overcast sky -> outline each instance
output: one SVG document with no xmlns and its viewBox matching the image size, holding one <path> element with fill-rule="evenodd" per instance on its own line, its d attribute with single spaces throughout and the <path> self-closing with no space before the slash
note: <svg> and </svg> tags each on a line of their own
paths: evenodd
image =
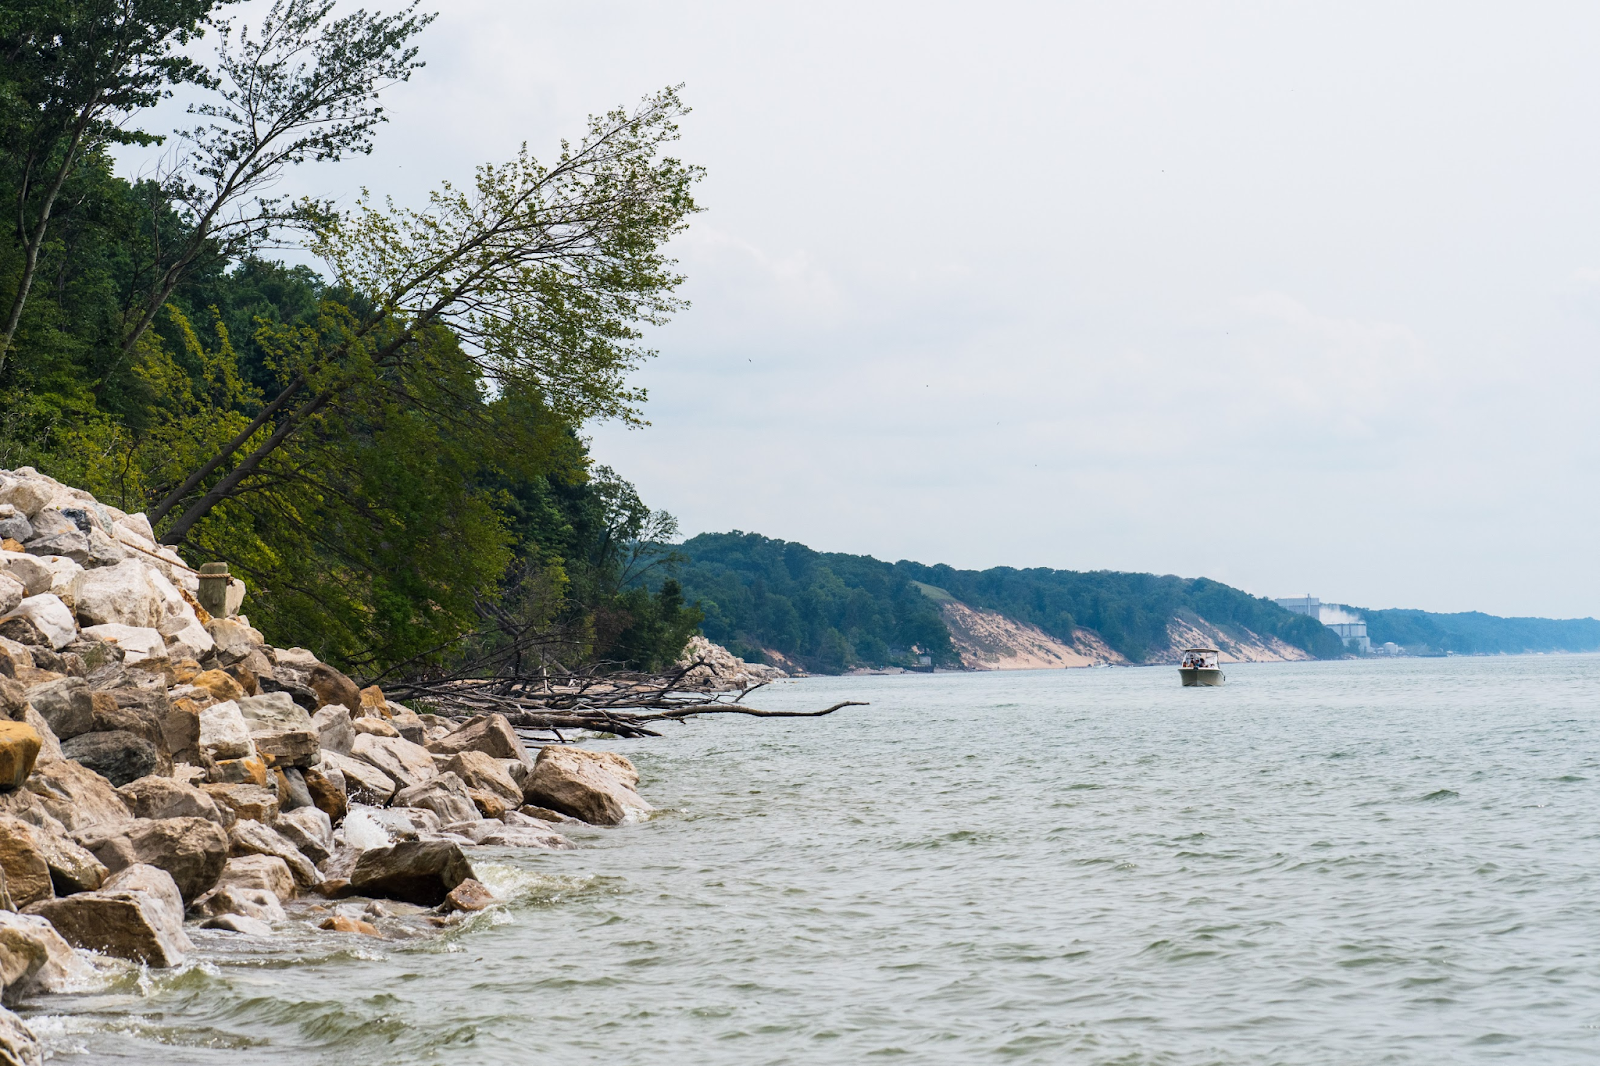
<svg viewBox="0 0 1600 1066">
<path fill-rule="evenodd" d="M 1307 594 L 1358 605 L 1564 616 L 1600 614 L 1600 439 L 1595 411 L 1600 347 L 1600 7 L 1591 4 L 1131 3 L 569 3 L 451 0 L 422 42 L 428 67 L 387 97 L 392 118 L 371 158 L 296 173 L 291 190 L 350 198 L 362 184 L 407 202 L 527 143 L 542 156 L 595 113 L 682 81 L 691 107 L 680 155 L 709 169 L 691 231 L 676 244 L 693 307 L 651 338 L 661 355 L 643 371 L 649 428 L 592 427 L 594 451 L 694 533 L 742 528 L 828 550 L 959 565 L 1138 570 L 1217 578 L 1264 596 Z"/>
</svg>

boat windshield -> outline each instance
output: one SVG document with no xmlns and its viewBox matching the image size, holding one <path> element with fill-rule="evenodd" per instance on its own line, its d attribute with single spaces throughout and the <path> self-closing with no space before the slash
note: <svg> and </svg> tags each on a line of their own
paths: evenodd
<svg viewBox="0 0 1600 1066">
<path fill-rule="evenodd" d="M 1216 668 L 1218 664 L 1216 652 L 1202 649 L 1190 649 L 1185 652 L 1180 667 L 1186 669 L 1207 668 Z"/>
</svg>

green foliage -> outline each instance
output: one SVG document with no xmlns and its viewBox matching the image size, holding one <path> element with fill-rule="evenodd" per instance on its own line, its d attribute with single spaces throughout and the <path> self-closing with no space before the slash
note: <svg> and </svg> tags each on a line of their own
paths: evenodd
<svg viewBox="0 0 1600 1066">
<path fill-rule="evenodd" d="M 914 646 L 931 655 L 935 663 L 953 665 L 959 661 L 935 604 L 893 566 L 865 556 L 818 553 L 800 544 L 737 532 L 726 534 L 704 534 L 686 541 L 680 549 L 687 560 L 680 573 L 686 598 L 705 611 L 704 634 L 751 661 L 765 661 L 764 649 L 774 650 L 818 672 L 838 672 L 857 666 L 912 665 Z"/>
<path fill-rule="evenodd" d="M 1514 654 L 1548 652 L 1600 652 L 1600 621 L 1591 618 L 1560 620 L 1536 618 L 1505 618 L 1474 612 L 1443 614 L 1407 609 L 1373 610 L 1353 608 L 1367 620 L 1369 637 L 1375 646 L 1392 641 L 1414 654 Z"/>
</svg>

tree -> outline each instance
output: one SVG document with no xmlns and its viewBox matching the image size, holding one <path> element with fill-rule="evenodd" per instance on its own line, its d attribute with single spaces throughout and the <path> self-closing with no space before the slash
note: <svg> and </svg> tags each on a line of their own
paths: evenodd
<svg viewBox="0 0 1600 1066">
<path fill-rule="evenodd" d="M 375 205 L 368 199 L 321 230 L 311 247 L 331 266 L 334 283 L 353 295 L 348 304 L 328 304 L 319 330 L 302 332 L 279 356 L 289 372 L 283 387 L 250 424 L 172 489 L 152 511 L 152 521 L 164 522 L 181 503 L 187 507 L 164 528 L 163 542 L 180 544 L 194 525 L 221 502 L 246 489 L 266 459 L 325 410 L 335 409 L 374 375 L 401 366 L 415 354 L 418 337 L 439 326 L 454 332 L 488 388 L 535 393 L 556 417 L 574 426 L 596 416 L 638 421 L 643 392 L 627 385 L 627 373 L 651 353 L 639 345 L 643 324 L 659 324 L 685 304 L 674 292 L 681 281 L 663 247 L 696 209 L 691 192 L 702 171 L 661 153 L 678 135 L 677 121 L 686 111 L 673 88 L 649 97 L 634 111 L 620 109 L 591 120 L 588 133 L 576 147 L 564 142 L 557 163 L 546 168 L 524 149 L 509 164 L 481 166 L 470 192 L 446 184 L 422 211 Z M 193 493 L 232 460 L 233 467 L 194 500 Z"/>
<path fill-rule="evenodd" d="M 57 201 L 68 178 L 84 159 L 108 144 L 153 144 L 160 138 L 122 124 L 132 113 L 154 105 L 177 83 L 206 81 L 205 69 L 177 51 L 201 32 L 218 0 L 19 0 L 0 10 L 5 150 L 20 164 L 14 204 L 16 235 L 24 253 L 0 337 L 0 371 L 4 367 L 31 290 Z"/>
<path fill-rule="evenodd" d="M 381 90 L 421 68 L 412 39 L 436 16 L 416 14 L 416 2 L 391 17 L 359 10 L 340 18 L 330 18 L 334 0 L 275 0 L 254 37 L 246 26 L 234 37 L 233 22 L 221 19 L 215 97 L 188 108 L 207 122 L 181 134 L 188 148 L 163 184 L 164 202 L 176 205 L 186 225 L 175 249 L 157 248 L 144 298 L 131 308 L 121 347 L 126 356 L 155 320 L 197 258 L 203 255 L 225 262 L 241 262 L 257 252 L 281 227 L 311 225 L 328 214 L 327 206 L 308 202 L 286 211 L 284 199 L 264 196 L 288 167 L 310 160 L 335 162 L 348 153 L 370 154 L 374 129 L 386 119 L 377 101 Z"/>
</svg>

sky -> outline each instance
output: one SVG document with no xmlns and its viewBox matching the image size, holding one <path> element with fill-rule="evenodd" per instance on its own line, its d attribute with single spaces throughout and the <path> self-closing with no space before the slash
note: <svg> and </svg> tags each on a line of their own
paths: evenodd
<svg viewBox="0 0 1600 1066">
<path fill-rule="evenodd" d="M 371 157 L 294 171 L 280 190 L 352 200 L 363 186 L 408 204 L 527 143 L 537 156 L 582 133 L 584 118 L 680 82 L 691 108 L 677 153 L 708 170 L 696 196 L 705 209 L 673 246 L 693 306 L 648 339 L 659 353 L 635 379 L 649 391 L 645 429 L 591 424 L 592 450 L 692 533 L 741 529 L 836 551 L 955 565 L 1134 570 L 1216 578 L 1262 596 L 1307 595 L 1351 605 L 1562 617 L 1600 615 L 1597 394 L 1600 364 L 1600 7 L 1584 4 L 832 2 L 793 4 L 451 0 L 421 41 L 426 68 L 385 95 L 390 118 Z"/>
</svg>

